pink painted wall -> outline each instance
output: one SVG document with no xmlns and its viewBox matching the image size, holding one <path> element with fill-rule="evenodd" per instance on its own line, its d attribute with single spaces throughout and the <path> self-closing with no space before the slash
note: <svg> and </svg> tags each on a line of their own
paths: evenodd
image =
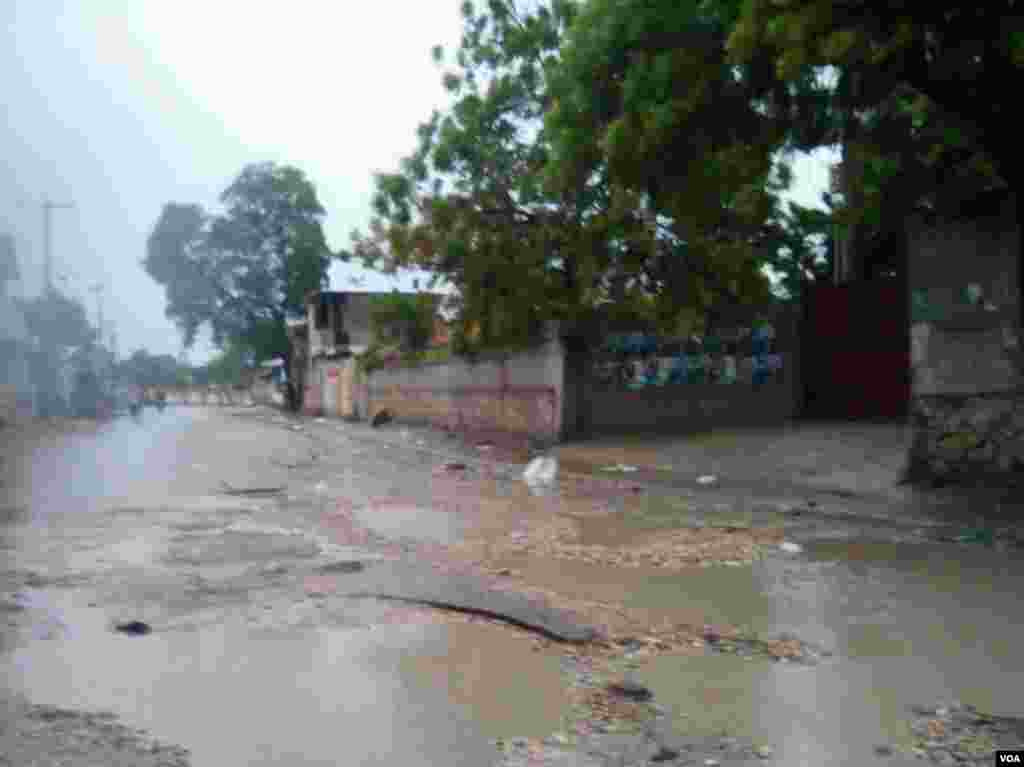
<svg viewBox="0 0 1024 767">
<path fill-rule="evenodd" d="M 555 340 L 533 350 L 505 357 L 480 360 L 475 364 L 460 360 L 411 368 L 378 369 L 367 377 L 365 416 L 370 417 L 386 408 L 400 419 L 425 422 L 453 429 L 480 431 L 503 431 L 557 439 L 561 428 L 564 367 L 562 349 Z"/>
</svg>

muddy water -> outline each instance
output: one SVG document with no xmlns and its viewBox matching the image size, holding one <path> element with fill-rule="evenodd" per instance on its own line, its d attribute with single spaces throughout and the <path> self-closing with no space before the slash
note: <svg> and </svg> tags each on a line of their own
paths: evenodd
<svg viewBox="0 0 1024 767">
<path fill-rule="evenodd" d="M 563 710 L 562 681 L 556 657 L 531 651 L 530 645 L 495 627 L 477 624 L 376 626 L 372 628 L 259 631 L 239 617 L 199 624 L 191 630 L 158 632 L 144 637 L 124 637 L 110 632 L 103 610 L 85 608 L 72 591 L 34 594 L 34 608 L 46 607 L 39 620 L 50 626 L 49 639 L 35 641 L 14 651 L 0 663 L 8 685 L 39 703 L 115 711 L 123 722 L 189 748 L 196 766 L 291 764 L 299 765 L 384 764 L 478 765 L 490 763 L 494 753 L 490 740 L 499 736 L 542 737 L 558 729 Z"/>
<path fill-rule="evenodd" d="M 819 764 L 823 762 L 858 765 L 872 762 L 874 744 L 909 745 L 908 705 L 956 699 L 999 714 L 1024 716 L 1019 680 L 1024 678 L 1024 656 L 1018 646 L 1024 623 L 1019 594 L 1024 590 L 1024 558 L 977 546 L 914 545 L 864 541 L 810 543 L 803 557 L 770 556 L 749 566 L 699 568 L 671 574 L 655 570 L 616 570 L 574 561 L 509 558 L 503 564 L 528 574 L 529 583 L 581 599 L 618 602 L 655 618 L 666 617 L 685 623 L 726 623 L 769 636 L 786 631 L 823 646 L 834 654 L 815 668 L 726 655 L 664 656 L 645 663 L 638 675 L 676 715 L 676 728 L 691 734 L 750 734 L 775 750 L 776 764 Z"/>
<path fill-rule="evenodd" d="M 863 542 L 846 545 L 830 543 L 812 546 L 808 563 L 764 562 L 751 568 L 751 585 L 769 607 L 752 621 L 760 629 L 789 630 L 829 645 L 837 654 L 818 667 L 808 668 L 721 656 L 655 659 L 640 674 L 679 715 L 683 728 L 709 734 L 724 729 L 753 734 L 775 749 L 778 764 L 812 764 L 844 754 L 844 764 L 864 764 L 875 743 L 907 744 L 906 707 L 916 703 L 958 699 L 989 712 L 1024 716 L 1024 700 L 1017 681 L 1024 677 L 1024 657 L 1015 643 L 1024 625 L 1018 597 L 1024 582 L 1024 560 L 1002 558 L 985 549 L 925 547 Z M 731 600 L 740 579 L 703 584 L 719 600 Z M 752 600 L 748 590 L 740 599 Z"/>
</svg>

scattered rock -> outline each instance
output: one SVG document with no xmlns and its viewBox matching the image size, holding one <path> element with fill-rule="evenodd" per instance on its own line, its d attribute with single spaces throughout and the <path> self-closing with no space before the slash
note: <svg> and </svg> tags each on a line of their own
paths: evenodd
<svg viewBox="0 0 1024 767">
<path fill-rule="evenodd" d="M 796 554 L 803 551 L 803 547 L 796 543 L 788 541 L 784 541 L 779 545 L 780 550 L 786 553 Z"/>
<path fill-rule="evenodd" d="M 758 758 L 763 759 L 770 759 L 774 755 L 774 751 L 771 747 L 767 746 L 760 746 L 755 749 L 755 754 Z"/>
<path fill-rule="evenodd" d="M 267 564 L 261 570 L 261 574 L 271 576 L 284 574 L 288 571 L 288 567 L 282 563 L 274 561 Z"/>
<path fill-rule="evenodd" d="M 443 464 L 442 468 L 446 471 L 451 472 L 465 471 L 467 469 L 467 465 L 463 463 L 457 462 L 450 462 Z"/>
<path fill-rule="evenodd" d="M 623 682 L 613 683 L 608 685 L 608 691 L 616 695 L 635 701 L 647 701 L 653 699 L 653 693 L 647 688 L 642 685 L 628 680 L 621 681 Z"/>
<path fill-rule="evenodd" d="M 394 417 L 391 411 L 384 409 L 377 412 L 373 417 L 370 425 L 374 428 L 378 428 L 391 422 Z"/>
<path fill-rule="evenodd" d="M 874 746 L 874 753 L 879 756 L 889 756 L 893 754 L 894 750 L 892 746 L 887 744 L 881 744 Z"/>
<path fill-rule="evenodd" d="M 927 733 L 930 738 L 938 739 L 944 737 L 946 733 L 945 724 L 940 720 L 934 719 L 927 722 Z"/>
<path fill-rule="evenodd" d="M 678 758 L 680 754 L 680 752 L 662 745 L 657 752 L 651 757 L 650 761 L 655 762 L 661 762 L 672 761 Z"/>
<path fill-rule="evenodd" d="M 715 643 L 721 640 L 721 634 L 714 626 L 705 626 L 702 635 L 704 640 L 710 643 Z"/>
<path fill-rule="evenodd" d="M 117 632 L 135 636 L 147 635 L 151 633 L 152 629 L 150 625 L 141 621 L 129 621 L 116 624 L 115 629 Z"/>
<path fill-rule="evenodd" d="M 503 568 L 496 573 L 500 576 L 505 576 L 505 577 L 513 575 L 513 571 L 508 568 Z"/>
<path fill-rule="evenodd" d="M 714 475 L 704 475 L 697 478 L 698 484 L 707 486 L 713 484 L 717 482 L 717 477 Z"/>
<path fill-rule="evenodd" d="M 703 761 L 704 767 L 717 767 L 720 763 L 719 761 L 713 758 L 708 758 Z"/>
</svg>

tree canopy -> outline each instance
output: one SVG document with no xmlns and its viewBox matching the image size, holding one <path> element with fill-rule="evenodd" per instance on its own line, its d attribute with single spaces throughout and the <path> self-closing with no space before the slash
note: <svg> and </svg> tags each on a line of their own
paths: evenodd
<svg viewBox="0 0 1024 767">
<path fill-rule="evenodd" d="M 26 324 L 30 333 L 38 339 L 41 349 L 47 352 L 59 353 L 66 349 L 75 348 L 89 345 L 96 341 L 97 331 L 90 325 L 86 309 L 81 302 L 60 292 L 54 288 L 49 288 L 36 298 L 18 301 L 25 315 Z"/>
<path fill-rule="evenodd" d="M 559 320 L 572 336 L 599 337 L 604 318 L 643 322 L 673 330 L 716 301 L 758 301 L 769 295 L 760 252 L 752 247 L 756 232 L 733 233 L 743 217 L 771 206 L 739 182 L 748 176 L 764 179 L 768 166 L 739 171 L 745 157 L 722 155 L 716 168 L 701 171 L 708 180 L 700 190 L 686 191 L 720 216 L 718 226 L 698 228 L 667 215 L 683 211 L 668 204 L 674 192 L 639 183 L 648 169 L 665 163 L 653 152 L 643 158 L 606 153 L 601 127 L 616 96 L 602 90 L 584 69 L 594 63 L 601 84 L 618 76 L 590 49 L 600 46 L 582 30 L 597 30 L 593 3 L 577 18 L 577 3 L 560 0 L 525 5 L 509 0 L 491 0 L 480 7 L 469 1 L 463 4 L 464 30 L 452 69 L 442 76 L 454 102 L 445 113 L 436 112 L 418 129 L 419 148 L 402 162 L 399 172 L 378 175 L 373 218 L 368 235 L 355 234 L 355 251 L 367 264 L 391 267 L 419 266 L 445 278 L 458 290 L 458 320 L 463 332 L 475 327 L 481 345 L 499 345 L 535 336 L 544 320 Z M 749 109 L 743 128 L 756 134 L 756 112 Z M 724 31 L 718 31 L 718 60 L 724 60 Z M 661 24 L 649 15 L 648 33 Z M 444 52 L 435 48 L 435 59 L 444 62 Z"/>
<path fill-rule="evenodd" d="M 224 211 L 214 214 L 195 204 L 166 204 L 149 238 L 143 266 L 153 279 L 164 287 L 168 303 L 166 314 L 181 330 L 186 348 L 192 347 L 200 327 L 208 325 L 216 345 L 223 348 L 230 340 L 262 358 L 287 352 L 285 318 L 302 316 L 306 293 L 325 287 L 331 255 L 321 226 L 325 212 L 309 179 L 297 168 L 265 163 L 247 166 L 220 197 Z"/>
<path fill-rule="evenodd" d="M 118 376 L 122 382 L 132 383 L 143 386 L 170 385 L 182 384 L 186 383 L 188 369 L 180 364 L 172 354 L 154 355 L 143 349 L 139 349 L 126 359 L 119 362 L 117 368 Z"/>
<path fill-rule="evenodd" d="M 967 4 L 946 1 L 924 5 L 899 3 L 881 5 L 859 0 L 747 0 L 729 38 L 731 61 L 738 64 L 767 57 L 773 64 L 773 75 L 782 85 L 827 74 L 832 83 L 825 99 L 801 122 L 805 126 L 815 121 L 832 129 L 810 136 L 809 145 L 844 143 L 844 198 L 838 212 L 841 223 L 880 233 L 900 226 L 911 209 L 920 208 L 939 213 L 958 213 L 963 203 L 985 190 L 1001 187 L 1016 191 L 1019 206 L 1024 204 L 1024 167 L 1014 134 L 1012 90 L 1005 85 L 1018 79 L 1024 62 L 1024 15 L 1014 0 Z"/>
</svg>

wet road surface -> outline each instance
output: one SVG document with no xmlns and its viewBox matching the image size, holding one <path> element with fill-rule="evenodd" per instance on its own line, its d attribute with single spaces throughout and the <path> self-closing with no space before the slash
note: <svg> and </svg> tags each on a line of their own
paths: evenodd
<svg viewBox="0 0 1024 767">
<path fill-rule="evenodd" d="M 322 527 L 324 515 L 341 502 L 381 540 L 447 542 L 462 536 L 468 524 L 432 477 L 454 447 L 433 435 L 374 434 L 364 427 L 306 422 L 299 431 L 272 419 L 234 417 L 229 411 L 172 408 L 56 439 L 35 451 L 4 507 L 12 510 L 0 532 L 6 577 L 0 661 L 9 694 L 23 694 L 34 702 L 115 711 L 129 726 L 145 728 L 192 750 L 192 764 L 492 764 L 495 737 L 544 737 L 562 728 L 566 696 L 557 658 L 492 625 L 416 621 L 388 604 L 309 592 L 307 575 L 332 562 L 360 561 L 370 567 L 390 555 L 372 541 L 345 540 Z M 1024 575 L 1022 550 L 927 540 L 942 525 L 1005 524 L 1017 507 L 1003 500 L 915 499 L 902 505 L 835 498 L 795 518 L 781 510 L 792 498 L 722 487 L 711 490 L 645 490 L 603 500 L 610 513 L 577 521 L 583 540 L 612 545 L 638 533 L 682 524 L 787 525 L 787 536 L 806 547 L 797 555 L 775 552 L 748 565 L 668 573 L 640 568 L 621 570 L 578 562 L 508 557 L 508 569 L 528 572 L 530 584 L 586 599 L 609 601 L 694 623 L 729 624 L 767 635 L 788 632 L 829 649 L 831 655 L 812 667 L 706 652 L 659 656 L 641 663 L 636 673 L 671 714 L 668 729 L 691 736 L 734 734 L 770 746 L 758 762 L 779 765 L 905 763 L 905 756 L 875 756 L 875 744 L 910 745 L 908 705 L 954 698 L 995 713 L 1024 717 L 1024 657 L 1017 648 L 1024 621 L 1018 602 Z M 459 484 L 454 498 L 481 517 L 530 503 L 515 470 L 496 467 L 496 479 Z M 155 630 L 147 637 L 124 637 L 109 630 L 114 620 L 145 619 Z M 285 486 L 280 496 L 225 496 L 222 482 L 234 487 Z"/>
</svg>

